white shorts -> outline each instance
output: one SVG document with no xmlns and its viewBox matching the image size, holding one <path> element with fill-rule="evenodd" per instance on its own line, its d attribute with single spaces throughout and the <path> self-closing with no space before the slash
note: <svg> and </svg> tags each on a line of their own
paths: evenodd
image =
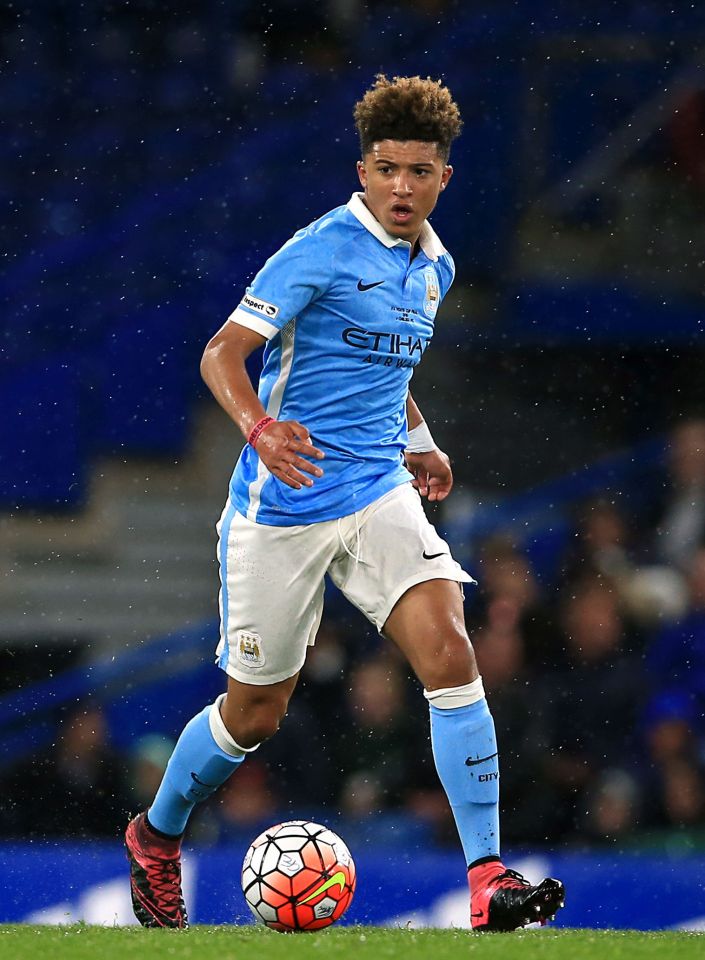
<svg viewBox="0 0 705 960">
<path fill-rule="evenodd" d="M 236 512 L 229 500 L 217 526 L 221 584 L 219 601 L 221 621 L 220 641 L 216 653 L 218 665 L 230 676 L 245 683 L 260 685 L 276 683 L 297 674 L 304 662 L 307 647 L 314 643 L 322 615 L 326 572 L 346 597 L 381 631 L 398 599 L 413 585 L 433 579 L 475 583 L 452 557 L 448 545 L 427 520 L 419 496 L 410 483 L 396 487 L 360 511 L 340 519 L 295 526 L 259 525 Z"/>
</svg>

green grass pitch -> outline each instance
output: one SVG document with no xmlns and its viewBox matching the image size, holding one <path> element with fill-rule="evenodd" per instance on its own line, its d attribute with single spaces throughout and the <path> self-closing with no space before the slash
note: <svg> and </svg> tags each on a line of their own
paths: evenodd
<svg viewBox="0 0 705 960">
<path fill-rule="evenodd" d="M 483 935 L 457 930 L 415 930 L 362 927 L 331 929 L 313 934 L 283 935 L 258 927 L 193 927 L 187 932 L 133 928 L 113 928 L 78 925 L 59 927 L 19 925 L 0 926 L 0 956 L 5 960 L 232 960 L 293 960 L 330 957 L 340 960 L 383 960 L 395 958 L 406 960 L 515 960 L 626 960 L 675 956 L 680 960 L 693 960 L 705 956 L 705 935 L 696 933 L 574 930 L 531 930 L 505 934 Z"/>
</svg>

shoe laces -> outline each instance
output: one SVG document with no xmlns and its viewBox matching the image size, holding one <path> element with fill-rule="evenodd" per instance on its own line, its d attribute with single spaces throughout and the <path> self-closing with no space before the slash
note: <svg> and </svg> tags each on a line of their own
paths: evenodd
<svg viewBox="0 0 705 960">
<path fill-rule="evenodd" d="M 493 886 L 496 886 L 517 888 L 530 886 L 529 882 L 518 872 L 512 869 L 504 868 L 506 869 L 489 883 Z"/>
<path fill-rule="evenodd" d="M 176 906 L 180 906 L 181 902 L 180 875 L 179 861 L 175 859 L 167 859 L 150 856 L 146 865 L 150 883 L 158 895 L 168 901 L 173 901 Z"/>
</svg>

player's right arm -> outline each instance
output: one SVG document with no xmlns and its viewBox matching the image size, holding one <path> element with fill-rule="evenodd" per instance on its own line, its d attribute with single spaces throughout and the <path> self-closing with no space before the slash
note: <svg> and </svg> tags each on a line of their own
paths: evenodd
<svg viewBox="0 0 705 960">
<path fill-rule="evenodd" d="M 201 375 L 217 401 L 248 439 L 254 426 L 267 415 L 251 383 L 245 364 L 247 357 L 266 342 L 264 337 L 255 331 L 229 319 L 207 344 L 201 362 Z M 282 482 L 295 489 L 313 485 L 312 477 L 320 477 L 324 473 L 319 466 L 303 458 L 323 459 L 324 453 L 311 444 L 308 429 L 297 420 L 271 422 L 256 440 L 256 450 L 261 460 L 270 472 Z"/>
</svg>

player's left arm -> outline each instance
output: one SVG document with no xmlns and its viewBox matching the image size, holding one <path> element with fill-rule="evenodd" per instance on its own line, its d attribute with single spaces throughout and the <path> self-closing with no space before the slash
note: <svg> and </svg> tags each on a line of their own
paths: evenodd
<svg viewBox="0 0 705 960">
<path fill-rule="evenodd" d="M 421 413 L 409 391 L 406 403 L 407 423 L 409 434 L 409 446 L 404 453 L 407 467 L 414 476 L 412 484 L 419 492 L 421 496 L 427 496 L 429 501 L 441 501 L 447 497 L 453 487 L 453 477 L 449 457 L 436 446 Z"/>
</svg>

